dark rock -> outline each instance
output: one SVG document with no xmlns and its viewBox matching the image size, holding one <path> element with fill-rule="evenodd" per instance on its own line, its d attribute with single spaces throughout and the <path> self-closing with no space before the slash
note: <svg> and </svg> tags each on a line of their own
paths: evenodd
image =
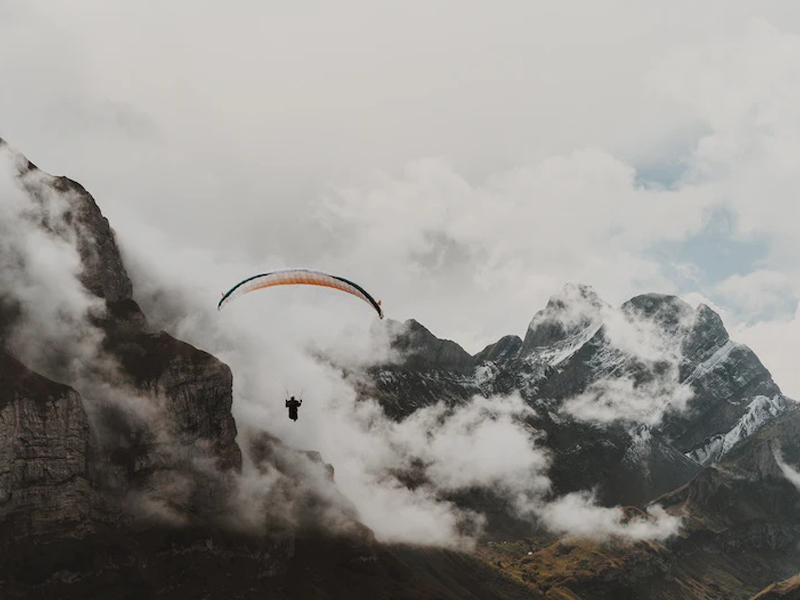
<svg viewBox="0 0 800 600">
<path fill-rule="evenodd" d="M 292 450 L 277 438 L 265 432 L 251 430 L 246 436 L 249 446 L 249 455 L 256 470 L 271 481 L 271 491 L 263 497 L 263 513 L 268 528 L 272 530 L 283 528 L 294 535 L 324 530 L 334 531 L 340 536 L 367 546 L 375 543 L 373 532 L 360 523 L 357 511 L 352 502 L 343 495 L 335 485 L 333 466 L 324 462 L 319 452 Z"/>
<path fill-rule="evenodd" d="M 470 373 L 475 365 L 471 356 L 457 344 L 451 341 L 437 338 L 428 330 L 416 321 L 412 319 L 401 324 L 392 321 L 386 322 L 392 335 L 392 347 L 399 355 L 403 368 L 410 370 L 425 369 L 434 369 L 445 370 L 460 373 Z"/>
<path fill-rule="evenodd" d="M 621 307 L 623 312 L 635 318 L 647 320 L 656 324 L 665 334 L 679 335 L 687 330 L 694 318 L 694 312 L 689 304 L 676 296 L 650 293 L 637 296 L 626 302 Z"/>
<path fill-rule="evenodd" d="M 516 356 L 519 352 L 522 346 L 522 339 L 515 335 L 509 335 L 503 337 L 497 342 L 488 346 L 473 357 L 474 364 L 481 364 L 485 362 L 495 362 L 507 360 Z"/>
<path fill-rule="evenodd" d="M 593 324 L 600 321 L 600 314 L 605 305 L 591 287 L 583 285 L 567 284 L 558 295 L 552 297 L 548 302 L 546 308 L 536 314 L 531 322 L 524 339 L 520 352 L 524 357 L 539 348 L 552 346 L 568 338 L 577 334 Z"/>
<path fill-rule="evenodd" d="M 89 462 L 91 455 L 91 435 L 88 419 L 77 392 L 69 387 L 49 380 L 29 370 L 6 352 L 0 351 L 0 547 L 4 548 L 19 539 L 51 539 L 64 536 L 81 538 L 114 518 L 112 509 L 94 486 Z"/>
</svg>

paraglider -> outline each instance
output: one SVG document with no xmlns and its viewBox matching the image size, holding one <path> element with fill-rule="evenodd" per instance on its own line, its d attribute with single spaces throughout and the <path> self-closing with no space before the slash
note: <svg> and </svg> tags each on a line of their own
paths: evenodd
<svg viewBox="0 0 800 600">
<path fill-rule="evenodd" d="M 342 277 L 308 269 L 284 269 L 252 276 L 238 283 L 226 293 L 223 294 L 218 304 L 218 310 L 236 298 L 240 296 L 256 290 L 279 285 L 313 285 L 332 288 L 355 296 L 370 305 L 377 313 L 381 320 L 384 316 L 380 301 L 376 301 L 371 295 L 358 284 Z M 302 397 L 299 401 L 292 396 L 284 402 L 289 416 L 292 421 L 296 422 L 298 418 L 298 409 L 302 404 Z"/>
<path fill-rule="evenodd" d="M 298 418 L 298 409 L 302 404 L 302 399 L 297 400 L 292 395 L 290 399 L 286 400 L 285 404 L 288 409 L 289 417 L 292 420 L 296 422 Z"/>
<path fill-rule="evenodd" d="M 240 282 L 223 295 L 218 305 L 219 310 L 232 300 L 247 293 L 264 288 L 281 285 L 313 285 L 333 288 L 353 295 L 367 303 L 376 311 L 381 319 L 385 318 L 379 301 L 377 301 L 359 285 L 345 278 L 318 271 L 306 269 L 285 269 L 256 275 Z"/>
</svg>

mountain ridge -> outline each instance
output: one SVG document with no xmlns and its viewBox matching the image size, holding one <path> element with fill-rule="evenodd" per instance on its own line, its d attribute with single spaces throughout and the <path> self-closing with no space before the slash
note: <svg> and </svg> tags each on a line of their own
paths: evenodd
<svg viewBox="0 0 800 600">
<path fill-rule="evenodd" d="M 750 348 L 731 341 L 718 314 L 704 305 L 694 309 L 674 295 L 640 294 L 617 308 L 606 304 L 589 286 L 569 284 L 532 318 L 524 337 L 509 334 L 472 356 L 451 340 L 441 340 L 418 322 L 385 322 L 396 358 L 357 375 L 361 396 L 377 399 L 391 418 L 403 421 L 417 410 L 444 402 L 453 409 L 473 399 L 517 395 L 532 409 L 523 424 L 540 435 L 552 459 L 550 497 L 594 490 L 601 507 L 622 506 L 625 520 L 645 518 L 645 510 L 657 506 L 685 523 L 678 535 L 660 542 L 625 542 L 614 538 L 602 544 L 556 536 L 523 522 L 492 490 L 467 490 L 450 501 L 494 514 L 475 554 L 378 544 L 335 486 L 335 473 L 318 454 L 294 451 L 266 432 L 239 432 L 231 414 L 233 373 L 222 361 L 164 332 L 153 332 L 137 302 L 111 227 L 91 195 L 76 182 L 43 174 L 18 152 L 10 159 L 27 203 L 24 224 L 75 247 L 80 259 L 82 288 L 76 329 L 38 353 L 28 353 L 30 339 L 20 335 L 32 315 L 5 278 L 0 281 L 0 456 L 6 466 L 0 473 L 0 589 L 10 599 L 103 595 L 195 598 L 210 592 L 245 598 L 465 598 L 662 599 L 748 598 L 771 583 L 795 574 L 800 560 L 800 494 L 788 475 L 800 461 L 800 409 L 785 396 Z M 275 477 L 275 494 L 250 503 L 257 520 L 230 519 L 236 478 L 247 467 Z M 322 493 L 303 485 L 301 463 L 317 471 L 329 485 Z M 269 512 L 291 492 L 306 519 Z M 321 522 L 334 504 L 344 525 L 337 536 L 321 530 Z M 75 361 L 73 341 L 90 360 Z M 0 275 L 21 275 L 4 263 Z"/>
</svg>

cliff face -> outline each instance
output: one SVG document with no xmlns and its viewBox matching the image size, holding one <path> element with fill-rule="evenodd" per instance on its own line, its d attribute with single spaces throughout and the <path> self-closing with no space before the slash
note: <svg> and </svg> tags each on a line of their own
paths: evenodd
<svg viewBox="0 0 800 600">
<path fill-rule="evenodd" d="M 114 457 L 114 466 L 124 471 L 123 485 L 169 503 L 171 511 L 177 511 L 181 517 L 208 521 L 226 510 L 230 486 L 229 475 L 241 470 L 242 456 L 236 440 L 236 427 L 231 413 L 232 397 L 232 374 L 229 368 L 211 355 L 173 338 L 164 332 L 153 334 L 139 332 L 132 336 L 110 337 L 106 344 L 110 353 L 118 359 L 136 400 L 121 407 L 115 405 L 98 408 L 96 422 L 102 438 L 102 454 Z"/>
<path fill-rule="evenodd" d="M 0 527 L 0 547 L 6 547 L 16 539 L 83 535 L 111 517 L 111 511 L 93 485 L 89 464 L 91 457 L 89 422 L 77 392 L 67 386 L 50 381 L 30 371 L 7 353 L 0 351 Z"/>
<path fill-rule="evenodd" d="M 133 290 L 111 227 L 90 194 L 73 180 L 44 174 L 26 159 L 0 142 L 4 170 L 11 173 L 18 191 L 18 220 L 25 226 L 75 251 L 79 259 L 78 293 L 85 295 L 86 314 L 69 322 L 71 329 L 59 345 L 52 344 L 33 354 L 50 376 L 59 378 L 78 389 L 61 393 L 54 405 L 39 397 L 17 399 L 17 407 L 28 404 L 49 407 L 53 417 L 43 416 L 43 407 L 36 412 L 15 413 L 21 439 L 37 439 L 55 456 L 70 456 L 61 469 L 79 468 L 90 472 L 112 513 L 137 494 L 159 498 L 176 518 L 208 523 L 226 507 L 229 484 L 226 474 L 241 469 L 241 452 L 236 442 L 236 426 L 231 414 L 232 376 L 229 368 L 210 355 L 161 332 L 150 332 L 144 315 L 132 297 Z M 29 339 L 30 322 L 35 318 L 14 286 L 0 290 L 4 310 L 0 311 L 1 330 L 11 345 L 26 349 L 39 344 L 48 344 L 46 333 L 53 323 L 36 323 L 35 331 L 45 331 L 42 341 Z M 16 279 L 24 280 L 26 250 L 23 239 L 7 251 L 18 254 Z M 80 350 L 91 358 L 77 368 L 70 366 L 75 350 L 70 345 L 72 337 L 81 339 Z M 57 419 L 62 417 L 67 446 L 53 444 Z M 39 415 L 48 428 L 36 435 L 26 429 L 39 423 L 31 415 Z M 48 500 L 44 490 L 40 505 L 62 506 L 55 496 Z M 7 496 L 22 498 L 12 480 Z M 41 466 L 47 478 L 58 471 Z M 51 511 L 47 518 L 55 520 L 59 511 Z M 36 505 L 27 502 L 29 512 Z"/>
<path fill-rule="evenodd" d="M 161 332 L 149 332 L 146 318 L 132 297 L 133 290 L 111 227 L 88 191 L 68 178 L 48 175 L 0 141 L 3 173 L 12 178 L 16 222 L 4 225 L 40 234 L 43 245 L 75 253 L 79 261 L 76 281 L 55 279 L 53 287 L 65 280 L 72 290 L 45 289 L 50 282 L 42 277 L 31 284 L 27 269 L 35 258 L 23 235 L 5 237 L 4 285 L 0 291 L 0 342 L 29 356 L 51 379 L 31 371 L 6 352 L 0 353 L 0 451 L 4 460 L 0 483 L 0 526 L 15 536 L 39 534 L 77 536 L 97 530 L 97 524 L 113 527 L 153 517 L 152 511 L 128 510 L 140 500 L 155 501 L 174 519 L 208 527 L 226 508 L 230 491 L 229 475 L 241 469 L 242 461 L 232 414 L 232 375 L 229 368 L 212 356 Z M 69 301 L 80 306 L 69 314 L 58 308 L 42 317 L 28 303 L 27 289 L 35 283 L 46 294 L 72 293 Z M 82 364 L 74 365 L 76 351 L 87 355 Z M 47 337 L 60 327 L 59 337 Z"/>
</svg>

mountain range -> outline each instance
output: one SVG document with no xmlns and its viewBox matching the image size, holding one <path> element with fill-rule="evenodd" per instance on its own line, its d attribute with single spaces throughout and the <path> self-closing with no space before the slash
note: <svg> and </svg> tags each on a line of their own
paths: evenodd
<svg viewBox="0 0 800 600">
<path fill-rule="evenodd" d="M 644 294 L 612 307 L 586 285 L 568 284 L 535 314 L 524 337 L 509 335 L 473 355 L 414 321 L 376 324 L 376 333 L 389 339 L 390 357 L 363 369 L 340 368 L 365 401 L 375 398 L 387 416 L 399 423 L 427 407 L 444 405 L 453 411 L 477 398 L 517 397 L 532 410 L 522 418 L 549 459 L 547 498 L 555 499 L 590 490 L 599 507 L 623 507 L 628 519 L 647 519 L 654 507 L 681 520 L 679 532 L 661 540 L 592 539 L 561 534 L 516 510 L 498 490 L 479 488 L 451 492 L 446 500 L 487 517 L 473 552 L 379 543 L 337 487 L 335 467 L 316 452 L 293 450 L 269 432 L 239 429 L 231 413 L 234 373 L 217 358 L 150 326 L 138 303 L 112 228 L 93 198 L 78 182 L 46 174 L 0 139 L 0 162 L 13 183 L 0 224 L 0 593 L 9 598 L 167 597 L 176 598 L 374 598 L 733 599 L 798 597 L 797 574 L 800 570 L 800 491 L 800 407 L 785 395 L 750 348 L 731 340 L 719 315 L 706 305 L 694 307 L 674 295 Z M 61 281 L 22 250 L 40 235 L 40 243 L 76 253 L 76 289 L 67 281 L 43 292 L 41 282 Z M 239 476 L 248 467 L 271 475 L 276 485 L 241 517 Z M 430 476 L 424 463 L 397 478 L 412 488 Z M 310 469 L 318 471 L 327 491 L 301 484 Z M 290 493 L 297 515 L 275 509 Z M 42 294 L 56 294 L 56 302 L 36 305 Z M 326 522 L 333 511 L 338 517 L 335 533 Z M 52 317 L 41 330 L 41 314 Z"/>
</svg>

